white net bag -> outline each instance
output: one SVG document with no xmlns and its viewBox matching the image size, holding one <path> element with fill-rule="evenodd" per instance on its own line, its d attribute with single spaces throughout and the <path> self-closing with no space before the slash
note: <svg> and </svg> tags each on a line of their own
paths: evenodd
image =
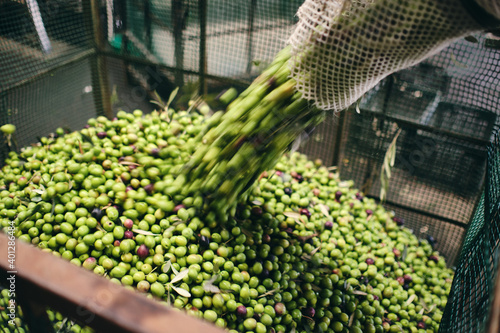
<svg viewBox="0 0 500 333">
<path fill-rule="evenodd" d="M 488 15 L 489 22 L 499 17 L 499 0 L 479 0 L 479 4 L 472 4 L 473 10 L 468 6 L 472 0 L 306 0 L 298 11 L 299 22 L 290 39 L 292 50 L 291 73 L 297 84 L 297 88 L 305 99 L 314 101 L 317 107 L 321 109 L 339 111 L 351 105 L 381 80 L 393 72 L 409 67 L 438 52 L 455 40 L 485 29 L 484 25 L 477 22 Z"/>
</svg>

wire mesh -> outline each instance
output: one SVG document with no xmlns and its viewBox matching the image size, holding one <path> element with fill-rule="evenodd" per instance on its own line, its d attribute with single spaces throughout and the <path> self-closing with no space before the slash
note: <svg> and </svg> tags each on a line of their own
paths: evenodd
<svg viewBox="0 0 500 333">
<path fill-rule="evenodd" d="M 315 127 L 312 132 L 306 135 L 300 146 L 300 151 L 305 154 L 311 159 L 321 159 L 324 164 L 329 166 L 336 164 L 332 163 L 336 158 L 335 151 L 335 146 L 338 141 L 337 138 L 337 133 L 342 120 L 338 115 L 329 114 L 324 121 L 324 122 Z"/>
<path fill-rule="evenodd" d="M 91 35 L 83 28 L 84 22 L 82 10 L 78 5 L 78 1 L 64 1 L 41 2 L 39 10 L 40 17 L 30 12 L 26 4 L 15 1 L 4 1 L 0 6 L 0 71 L 1 75 L 0 86 L 0 91 L 7 89 L 57 67 L 89 48 Z M 34 21 L 39 19 L 43 21 L 48 40 L 44 41 L 35 28 Z"/>
<path fill-rule="evenodd" d="M 61 126 L 74 130 L 83 127 L 87 119 L 103 113 L 106 106 L 102 99 L 109 98 L 113 111 L 153 110 L 154 91 L 165 101 L 176 86 L 182 87 L 182 95 L 193 96 L 203 90 L 204 81 L 209 99 L 231 84 L 242 88 L 265 67 L 285 44 L 296 22 L 295 14 L 302 1 L 231 0 L 113 1 L 99 2 L 99 20 L 105 45 L 97 49 L 89 25 L 89 14 L 79 0 L 63 1 L 39 1 L 40 18 L 31 13 L 24 1 L 5 1 L 0 3 L 0 122 L 16 124 L 17 148 L 37 142 L 37 137 L 46 135 Z M 378 198 L 380 191 L 380 170 L 387 149 L 399 128 L 401 133 L 397 142 L 396 162 L 392 172 L 386 207 L 395 211 L 419 237 L 436 239 L 435 247 L 452 263 L 462 257 L 450 302 L 454 307 L 443 321 L 444 332 L 476 332 L 485 320 L 493 275 L 497 268 L 494 255 L 499 237 L 496 210 L 497 187 L 488 184 L 496 183 L 498 167 L 491 159 L 495 155 L 490 147 L 490 180 L 483 182 L 488 153 L 487 146 L 500 122 L 498 115 L 500 56 L 498 41 L 487 34 L 478 34 L 457 42 L 421 64 L 391 76 L 363 97 L 359 104 L 361 115 L 349 109 L 341 118 L 332 114 L 311 133 L 300 150 L 314 159 L 320 158 L 329 165 L 336 160 L 343 179 L 351 179 L 370 196 Z M 42 18 L 47 39 L 36 29 L 33 22 Z M 484 184 L 490 187 L 483 202 L 479 202 Z M 104 76 L 107 86 L 100 86 L 98 75 Z M 9 148 L 4 146 L 0 156 L 1 160 Z M 491 211 L 484 215 L 483 207 Z"/>
</svg>

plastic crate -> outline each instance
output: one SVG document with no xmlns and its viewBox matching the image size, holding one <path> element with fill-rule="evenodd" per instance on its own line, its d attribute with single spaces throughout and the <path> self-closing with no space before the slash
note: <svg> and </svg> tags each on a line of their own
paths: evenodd
<svg viewBox="0 0 500 333">
<path fill-rule="evenodd" d="M 365 95 L 360 104 L 361 108 L 389 115 L 401 119 L 411 121 L 418 123 L 425 123 L 425 119 L 433 112 L 440 101 L 442 96 L 447 90 L 449 83 L 449 77 L 443 69 L 426 64 L 422 64 L 417 66 L 397 72 L 387 78 L 371 91 Z"/>
<path fill-rule="evenodd" d="M 437 128 L 479 139 L 488 140 L 490 139 L 495 123 L 497 117 L 495 113 L 488 111 L 484 109 L 450 103 L 448 102 L 440 102 L 429 121 L 428 125 L 434 128 Z"/>
<path fill-rule="evenodd" d="M 460 195 L 465 196 L 476 193 L 482 186 L 487 154 L 486 149 L 487 144 L 475 143 L 461 139 L 453 138 L 434 132 L 431 130 L 419 130 L 409 131 L 401 143 L 403 150 L 402 152 L 404 159 L 411 162 L 413 169 L 413 174 L 418 177 L 427 181 L 432 184 L 448 189 Z M 414 154 L 415 151 L 424 152 L 426 153 L 418 155 Z M 421 149 L 425 146 L 425 150 Z"/>
</svg>

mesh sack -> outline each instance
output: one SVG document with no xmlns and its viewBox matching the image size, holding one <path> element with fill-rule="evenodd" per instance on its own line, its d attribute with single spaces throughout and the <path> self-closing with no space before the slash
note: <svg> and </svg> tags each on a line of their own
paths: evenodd
<svg viewBox="0 0 500 333">
<path fill-rule="evenodd" d="M 299 21 L 289 41 L 292 48 L 291 73 L 297 84 L 297 88 L 307 100 L 313 100 L 318 108 L 337 111 L 344 109 L 353 103 L 385 77 L 398 70 L 409 67 L 438 52 L 455 40 L 485 29 L 484 23 L 494 26 L 497 22 L 495 17 L 498 13 L 488 13 L 487 9 L 494 11 L 498 5 L 488 5 L 494 0 L 482 0 L 480 5 L 468 0 L 306 0 L 297 13 Z"/>
</svg>

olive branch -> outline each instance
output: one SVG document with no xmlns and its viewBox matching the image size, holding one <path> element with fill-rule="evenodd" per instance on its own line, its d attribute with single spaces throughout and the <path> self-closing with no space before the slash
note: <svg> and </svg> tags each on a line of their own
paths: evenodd
<svg viewBox="0 0 500 333">
<path fill-rule="evenodd" d="M 183 280 L 184 277 L 188 275 L 189 270 L 187 269 L 183 271 L 179 272 L 175 269 L 170 260 L 165 263 L 165 265 L 163 268 L 163 273 L 167 273 L 171 269 L 174 274 L 174 278 L 169 282 L 165 284 L 167 291 L 167 302 L 170 306 L 170 291 L 173 290 L 179 294 L 179 295 L 187 298 L 191 297 L 191 293 L 187 290 L 180 287 L 175 286 L 174 284 L 182 280 Z"/>
<path fill-rule="evenodd" d="M 399 136 L 401 132 L 400 128 L 395 135 L 387 150 L 385 154 L 384 160 L 381 168 L 380 179 L 381 186 L 380 191 L 380 201 L 385 202 L 389 184 L 389 180 L 391 177 L 391 170 L 393 166 L 394 166 L 397 148 L 396 143 Z"/>
</svg>

